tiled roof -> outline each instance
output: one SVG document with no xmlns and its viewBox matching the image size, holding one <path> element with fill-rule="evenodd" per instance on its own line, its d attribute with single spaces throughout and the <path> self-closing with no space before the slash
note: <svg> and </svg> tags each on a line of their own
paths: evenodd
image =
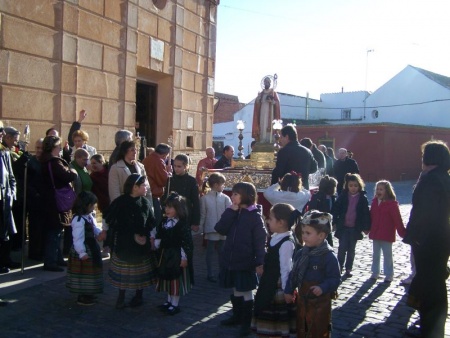
<svg viewBox="0 0 450 338">
<path fill-rule="evenodd" d="M 415 69 L 433 81 L 449 89 L 450 89 L 450 77 L 448 77 L 438 74 L 416 67 L 412 66 L 411 67 Z"/>
<path fill-rule="evenodd" d="M 215 92 L 214 119 L 214 123 L 230 122 L 234 120 L 234 113 L 241 109 L 244 105 L 239 102 L 238 96 L 221 93 Z"/>
</svg>

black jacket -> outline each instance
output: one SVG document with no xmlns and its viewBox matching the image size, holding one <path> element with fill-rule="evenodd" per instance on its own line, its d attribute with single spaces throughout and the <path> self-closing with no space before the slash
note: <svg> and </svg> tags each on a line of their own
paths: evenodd
<svg viewBox="0 0 450 338">
<path fill-rule="evenodd" d="M 412 207 L 408 224 L 407 225 L 407 232 L 403 242 L 410 244 L 416 244 L 438 250 L 446 250 L 450 253 L 450 175 L 444 170 L 436 168 L 426 173 L 422 173 L 420 178 L 414 190 L 412 198 Z"/>
<path fill-rule="evenodd" d="M 337 189 L 338 195 L 343 190 L 344 178 L 347 173 L 358 174 L 360 173 L 358 165 L 356 161 L 347 157 L 346 156 L 345 160 L 337 160 L 334 164 L 333 168 L 334 174 L 334 176 L 338 182 Z"/>
<path fill-rule="evenodd" d="M 231 167 L 231 161 L 227 159 L 223 154 L 222 157 L 215 163 L 214 168 L 215 169 L 221 169 L 229 167 Z"/>
<path fill-rule="evenodd" d="M 309 190 L 309 174 L 316 172 L 318 167 L 313 155 L 311 151 L 302 145 L 297 141 L 291 141 L 278 151 L 276 166 L 273 170 L 271 184 L 275 184 L 287 173 L 294 171 L 301 174 L 302 178 L 302 183 L 305 188 Z"/>
<path fill-rule="evenodd" d="M 188 226 L 200 224 L 200 209 L 199 194 L 198 185 L 196 179 L 192 176 L 187 173 L 183 175 L 178 175 L 174 174 L 169 180 L 163 197 L 163 201 L 167 200 L 168 193 L 175 192 L 182 196 L 186 198 L 186 203 L 188 211 L 188 216 L 186 221 Z"/>
<path fill-rule="evenodd" d="M 133 197 L 129 195 L 121 195 L 112 202 L 106 211 L 104 217 L 111 229 L 107 234 L 113 237 L 109 239 L 115 244 L 113 250 L 119 258 L 128 262 L 136 262 L 147 258 L 150 254 L 150 230 L 155 227 L 155 220 L 150 203 L 145 197 Z M 148 236 L 146 245 L 140 245 L 135 242 L 134 236 L 135 234 Z"/>
</svg>

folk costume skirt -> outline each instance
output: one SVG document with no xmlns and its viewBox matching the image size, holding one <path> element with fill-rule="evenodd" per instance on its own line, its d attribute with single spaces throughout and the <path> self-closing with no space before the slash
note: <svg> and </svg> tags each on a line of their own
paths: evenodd
<svg viewBox="0 0 450 338">
<path fill-rule="evenodd" d="M 295 336 L 296 330 L 296 308 L 294 304 L 286 304 L 284 296 L 284 292 L 280 286 L 276 291 L 276 292 L 272 302 L 268 308 L 260 313 L 257 317 L 253 315 L 251 327 L 257 336 L 262 337 L 266 336 L 269 337 L 291 337 Z"/>
<path fill-rule="evenodd" d="M 192 288 L 191 280 L 188 268 L 182 268 L 181 274 L 178 278 L 171 280 L 167 280 L 160 278 L 158 278 L 156 289 L 157 292 L 166 292 L 170 295 L 175 296 L 182 296 L 187 294 Z"/>
<path fill-rule="evenodd" d="M 221 268 L 219 275 L 219 286 L 223 288 L 235 288 L 239 292 L 244 292 L 254 290 L 258 284 L 256 273 L 254 270 L 232 270 Z"/>
<path fill-rule="evenodd" d="M 93 256 L 90 246 L 86 245 L 86 251 L 89 256 L 88 260 L 81 260 L 73 245 L 69 253 L 67 275 L 66 287 L 69 288 L 70 292 L 85 295 L 89 295 L 98 294 L 103 292 L 103 276 L 102 261 L 97 259 L 94 261 Z M 98 256 L 100 256 L 100 248 L 93 248 L 98 250 Z"/>
<path fill-rule="evenodd" d="M 133 290 L 142 289 L 150 286 L 156 284 L 157 280 L 156 275 L 156 258 L 152 255 L 146 256 L 139 260 L 133 260 L 133 262 L 123 260 L 118 257 L 114 251 L 111 256 L 110 267 L 108 273 L 110 282 L 112 286 L 121 289 L 129 289 Z"/>
</svg>

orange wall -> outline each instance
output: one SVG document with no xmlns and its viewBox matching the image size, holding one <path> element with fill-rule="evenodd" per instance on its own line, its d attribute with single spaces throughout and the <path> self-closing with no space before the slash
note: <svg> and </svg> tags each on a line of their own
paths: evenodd
<svg viewBox="0 0 450 338">
<path fill-rule="evenodd" d="M 379 125 L 315 126 L 297 126 L 299 138 L 309 137 L 318 145 L 321 138 L 334 139 L 335 151 L 340 148 L 345 148 L 352 151 L 359 166 L 362 177 L 366 181 L 375 181 L 383 178 L 392 181 L 417 179 L 421 169 L 421 153 L 420 148 L 421 144 L 433 138 L 442 140 L 450 144 L 450 129 L 437 128 L 391 125 Z"/>
</svg>

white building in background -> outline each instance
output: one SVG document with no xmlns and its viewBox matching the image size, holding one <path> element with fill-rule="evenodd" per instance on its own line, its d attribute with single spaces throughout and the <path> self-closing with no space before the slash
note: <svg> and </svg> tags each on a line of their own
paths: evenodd
<svg viewBox="0 0 450 338">
<path fill-rule="evenodd" d="M 409 65 L 373 93 L 363 91 L 320 94 L 320 100 L 282 93 L 278 93 L 281 106 L 281 117 L 284 122 L 294 122 L 297 126 L 306 125 L 338 125 L 394 123 L 403 125 L 450 128 L 450 78 L 415 67 Z M 234 114 L 234 120 L 230 122 L 218 123 L 213 125 L 213 140 L 234 146 L 237 153 L 239 131 L 235 128 L 238 120 L 243 120 L 246 127 L 243 133 L 244 156 L 248 155 L 252 139 L 251 130 L 253 115 L 254 99 Z"/>
</svg>

